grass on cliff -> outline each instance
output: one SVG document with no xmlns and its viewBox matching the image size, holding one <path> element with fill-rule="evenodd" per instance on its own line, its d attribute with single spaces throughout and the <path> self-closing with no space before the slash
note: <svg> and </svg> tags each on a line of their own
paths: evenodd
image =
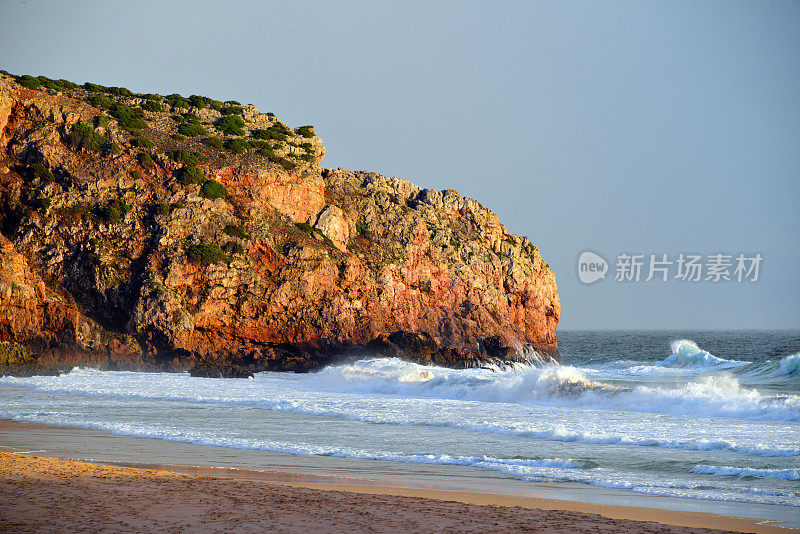
<svg viewBox="0 0 800 534">
<path fill-rule="evenodd" d="M 184 149 L 179 149 L 168 152 L 168 156 L 174 161 L 181 163 L 183 163 L 188 166 L 195 166 L 197 165 L 206 159 L 205 155 L 200 152 Z"/>
<path fill-rule="evenodd" d="M 301 231 L 312 236 L 317 235 L 321 238 L 324 243 L 333 248 L 336 248 L 332 240 L 319 229 L 305 222 L 295 223 L 295 226 Z"/>
<path fill-rule="evenodd" d="M 270 162 L 274 163 L 282 167 L 284 170 L 289 171 L 294 170 L 297 166 L 296 164 L 287 158 L 279 156 L 274 156 L 269 158 Z"/>
<path fill-rule="evenodd" d="M 207 266 L 227 261 L 228 257 L 217 244 L 203 243 L 190 246 L 186 255 L 191 262 Z"/>
<path fill-rule="evenodd" d="M 214 137 L 207 137 L 201 140 L 204 145 L 215 148 L 219 149 L 223 148 L 224 143 L 222 139 Z"/>
<path fill-rule="evenodd" d="M 115 224 L 120 222 L 123 216 L 130 211 L 130 207 L 126 204 L 124 200 L 118 199 L 114 199 L 106 205 L 99 208 L 98 210 L 98 214 L 104 221 Z"/>
<path fill-rule="evenodd" d="M 246 231 L 244 225 L 228 225 L 223 229 L 224 233 L 230 236 L 235 237 L 241 239 L 249 239 L 249 235 Z"/>
<path fill-rule="evenodd" d="M 211 199 L 226 198 L 228 194 L 227 190 L 223 185 L 218 182 L 214 180 L 206 180 L 203 184 L 201 188 L 201 194 L 207 198 Z"/>
<path fill-rule="evenodd" d="M 187 185 L 201 183 L 205 182 L 205 178 L 201 170 L 195 166 L 188 166 L 183 168 L 178 171 L 178 181 L 183 185 Z"/>
<path fill-rule="evenodd" d="M 41 163 L 35 163 L 30 166 L 31 177 L 34 179 L 38 179 L 46 183 L 51 183 L 55 181 L 55 177 L 51 171 Z"/>
<path fill-rule="evenodd" d="M 358 235 L 358 237 L 366 240 L 372 242 L 374 239 L 373 233 L 366 227 L 356 222 L 356 228 Z"/>
<path fill-rule="evenodd" d="M 230 255 L 239 254 L 244 254 L 245 250 L 243 246 L 239 243 L 234 241 L 229 241 L 224 244 L 222 248 L 226 252 Z"/>
<path fill-rule="evenodd" d="M 155 141 L 154 141 L 148 137 L 146 137 L 140 132 L 135 132 L 133 133 L 135 145 L 140 148 L 145 149 L 149 149 L 155 147 L 156 145 Z"/>
<path fill-rule="evenodd" d="M 104 146 L 105 151 L 109 155 L 115 156 L 121 154 L 121 149 L 118 143 L 108 141 Z"/>
<path fill-rule="evenodd" d="M 155 166 L 154 162 L 150 154 L 145 152 L 138 155 L 138 160 L 141 166 L 146 169 L 150 170 L 154 168 Z"/>
</svg>

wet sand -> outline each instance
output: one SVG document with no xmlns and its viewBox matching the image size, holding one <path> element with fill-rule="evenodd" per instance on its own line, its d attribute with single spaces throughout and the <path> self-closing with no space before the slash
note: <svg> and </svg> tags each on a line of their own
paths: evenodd
<svg viewBox="0 0 800 534">
<path fill-rule="evenodd" d="M 114 435 L 103 431 L 0 420 L 0 449 L 21 454 L 0 453 L 0 532 L 74 531 L 93 532 L 153 531 L 250 532 L 268 529 L 283 532 L 317 530 L 321 532 L 491 532 L 526 531 L 551 532 L 706 532 L 710 530 L 790 534 L 800 531 L 778 527 L 776 522 L 694 511 L 590 502 L 599 489 L 580 487 L 580 493 L 569 493 L 569 488 L 561 486 L 520 494 L 501 477 L 472 478 L 422 470 L 398 474 L 391 469 L 406 468 L 405 464 L 365 462 L 223 449 Z M 90 459 L 90 464 L 68 458 Z M 241 466 L 260 465 L 257 469 Z"/>
<path fill-rule="evenodd" d="M 183 530 L 198 532 L 253 532 L 267 530 L 282 532 L 574 532 L 666 533 L 721 532 L 741 529 L 764 532 L 779 532 L 783 529 L 748 524 L 734 518 L 707 518 L 721 530 L 666 525 L 652 521 L 669 521 L 673 512 L 665 512 L 649 521 L 636 521 L 651 512 L 641 512 L 628 519 L 611 519 L 605 507 L 592 506 L 591 511 L 607 512 L 603 515 L 559 509 L 559 501 L 546 503 L 541 500 L 482 494 L 379 487 L 346 487 L 336 486 L 336 490 L 320 489 L 324 484 L 279 483 L 180 473 L 173 471 L 129 468 L 11 453 L 0 453 L 0 531 L 16 532 L 67 531 L 76 532 L 173 532 Z M 617 510 L 616 516 L 631 514 L 634 510 Z M 677 519 L 684 520 L 688 517 L 684 511 Z"/>
</svg>

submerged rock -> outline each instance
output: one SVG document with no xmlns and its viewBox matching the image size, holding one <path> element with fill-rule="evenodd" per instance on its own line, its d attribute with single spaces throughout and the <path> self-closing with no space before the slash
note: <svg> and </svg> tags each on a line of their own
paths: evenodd
<svg viewBox="0 0 800 534">
<path fill-rule="evenodd" d="M 189 372 L 192 377 L 217 378 L 252 378 L 254 374 L 247 369 L 238 365 L 223 361 L 202 361 L 194 365 Z"/>
</svg>

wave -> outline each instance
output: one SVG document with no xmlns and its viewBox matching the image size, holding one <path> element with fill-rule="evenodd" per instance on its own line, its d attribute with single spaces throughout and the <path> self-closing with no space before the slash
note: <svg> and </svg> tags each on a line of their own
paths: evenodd
<svg viewBox="0 0 800 534">
<path fill-rule="evenodd" d="M 762 363 L 752 365 L 737 371 L 737 374 L 740 379 L 753 382 L 778 382 L 790 380 L 793 381 L 800 377 L 800 353 L 796 353 L 785 357 L 777 361 L 773 360 L 768 360 Z"/>
<path fill-rule="evenodd" d="M 800 421 L 800 396 L 763 394 L 754 389 L 743 388 L 736 378 L 725 375 L 705 376 L 684 384 L 677 385 L 621 387 L 591 380 L 583 369 L 555 364 L 521 367 L 505 371 L 457 370 L 422 365 L 391 358 L 358 361 L 351 364 L 328 367 L 312 376 L 315 385 L 326 390 L 348 393 L 388 394 L 409 397 L 421 397 L 509 403 L 536 406 L 558 406 L 618 410 L 704 417 L 718 417 L 770 421 Z"/>
<path fill-rule="evenodd" d="M 266 410 L 371 423 L 413 426 L 447 427 L 479 433 L 506 435 L 556 442 L 667 448 L 700 451 L 728 451 L 745 455 L 768 457 L 800 456 L 800 445 L 784 430 L 759 429 L 758 435 L 752 434 L 753 422 L 730 423 L 701 419 L 713 411 L 741 416 L 749 410 L 754 419 L 764 419 L 764 403 L 774 400 L 753 391 L 743 390 L 731 379 L 710 378 L 674 389 L 635 388 L 631 390 L 583 388 L 584 380 L 575 368 L 555 366 L 500 372 L 442 369 L 393 359 L 365 360 L 307 375 L 272 373 L 257 374 L 255 380 L 241 381 L 195 378 L 182 374 L 155 374 L 77 370 L 59 377 L 3 378 L 0 383 L 23 385 L 49 392 L 61 392 L 91 397 L 110 397 L 217 405 L 250 406 Z M 609 409 L 662 413 L 689 412 L 691 419 L 660 417 L 655 429 L 644 414 L 641 425 L 626 416 L 625 426 L 610 426 L 604 422 L 616 417 Z M 785 415 L 797 414 L 799 398 L 775 400 L 784 403 Z M 680 438 L 688 423 L 705 429 L 701 435 Z M 11 417 L 31 411 L 6 410 Z M 734 435 L 731 424 L 743 428 Z M 709 428 L 725 429 L 709 433 Z M 775 410 L 769 416 L 781 415 Z"/>
<path fill-rule="evenodd" d="M 746 468 L 727 466 L 721 466 L 700 464 L 691 469 L 690 472 L 696 474 L 705 474 L 721 476 L 765 478 L 773 479 L 794 480 L 800 480 L 800 469 L 768 469 Z"/>
<path fill-rule="evenodd" d="M 698 368 L 702 369 L 707 368 L 730 368 L 750 364 L 751 362 L 747 361 L 731 360 L 720 358 L 702 349 L 693 341 L 685 339 L 681 339 L 671 343 L 672 354 L 659 365 L 664 366 L 670 366 L 686 368 Z"/>
<path fill-rule="evenodd" d="M 770 360 L 755 362 L 720 358 L 701 348 L 693 341 L 686 339 L 671 342 L 671 354 L 664 360 L 652 363 L 645 363 L 633 360 L 618 360 L 600 363 L 591 363 L 579 368 L 592 378 L 610 380 L 618 379 L 627 380 L 633 378 L 641 379 L 651 378 L 657 380 L 671 379 L 682 377 L 689 379 L 706 374 L 727 372 L 743 383 L 754 385 L 770 385 L 783 386 L 796 383 L 795 379 L 800 377 L 800 353 L 791 354 L 779 360 Z"/>
<path fill-rule="evenodd" d="M 786 357 L 780 360 L 778 364 L 778 368 L 776 372 L 777 376 L 800 376 L 800 352 Z"/>
<path fill-rule="evenodd" d="M 662 361 L 650 363 L 628 360 L 622 360 L 586 367 L 591 372 L 597 372 L 608 375 L 631 375 L 635 376 L 652 375 L 696 374 L 711 371 L 717 371 L 737 368 L 748 365 L 752 362 L 720 358 L 702 349 L 693 341 L 686 339 L 681 339 L 671 342 L 671 354 Z"/>
</svg>

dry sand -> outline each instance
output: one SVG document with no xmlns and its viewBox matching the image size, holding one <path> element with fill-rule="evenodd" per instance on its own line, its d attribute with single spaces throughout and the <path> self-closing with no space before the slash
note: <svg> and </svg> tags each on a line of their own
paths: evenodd
<svg viewBox="0 0 800 534">
<path fill-rule="evenodd" d="M 791 532 L 750 520 L 696 513 L 595 505 L 496 495 L 383 487 L 334 487 L 338 490 L 310 488 L 315 484 L 278 483 L 180 473 L 172 471 L 129 468 L 0 452 L 0 532 L 177 532 L 258 532 L 266 530 L 278 532 L 605 532 L 717 532 L 730 531 Z M 666 525 L 652 521 L 714 526 L 721 530 Z M 564 504 L 601 514 L 555 509 Z M 630 519 L 612 519 L 609 515 Z M 633 521 L 631 517 L 650 521 Z"/>
</svg>

